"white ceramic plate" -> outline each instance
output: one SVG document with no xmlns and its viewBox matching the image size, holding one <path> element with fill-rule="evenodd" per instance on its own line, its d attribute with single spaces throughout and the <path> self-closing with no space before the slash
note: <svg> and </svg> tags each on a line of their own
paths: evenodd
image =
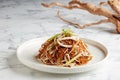
<svg viewBox="0 0 120 80">
<path fill-rule="evenodd" d="M 102 66 L 102 65 L 106 63 L 103 62 L 105 62 L 108 55 L 107 49 L 101 44 L 95 41 L 83 38 L 83 40 L 87 43 L 88 47 L 88 48 L 93 56 L 93 59 L 86 64 L 85 65 L 72 67 L 70 68 L 71 67 L 66 67 L 54 66 L 43 64 L 36 61 L 34 57 L 38 52 L 39 49 L 42 43 L 44 43 L 48 38 L 46 37 L 42 37 L 44 38 L 38 38 L 31 40 L 28 41 L 22 44 L 17 50 L 17 56 L 20 61 L 25 65 L 31 68 L 41 71 L 53 73 L 65 73 L 63 74 L 72 73 L 77 73 L 84 72 L 95 69 Z"/>
</svg>

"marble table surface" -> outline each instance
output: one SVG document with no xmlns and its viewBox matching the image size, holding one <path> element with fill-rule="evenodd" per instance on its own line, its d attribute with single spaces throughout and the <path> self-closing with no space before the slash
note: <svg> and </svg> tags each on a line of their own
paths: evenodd
<svg viewBox="0 0 120 80">
<path fill-rule="evenodd" d="M 56 0 L 4 0 L 0 0 L 0 80 L 120 80 L 120 34 L 117 34 L 115 30 L 115 26 L 113 24 L 107 23 L 102 24 L 83 29 L 79 29 L 64 22 L 59 19 L 56 14 L 59 8 L 60 12 L 61 10 L 61 15 L 67 19 L 83 24 L 92 22 L 97 21 L 103 18 L 105 18 L 104 17 L 92 15 L 85 11 L 76 9 L 71 11 L 69 10 L 57 7 L 51 8 L 45 8 L 40 5 L 41 2 L 44 2 L 49 3 Z M 26 41 L 31 39 L 36 38 L 47 36 L 50 36 L 62 30 L 67 28 L 71 28 L 74 32 L 78 34 L 82 37 L 92 39 L 97 41 L 105 45 L 107 48 L 109 52 L 108 63 L 104 64 L 106 65 L 100 69 L 93 71 L 84 73 L 74 74 L 53 74 L 37 71 L 29 68 L 25 66 L 17 59 L 16 55 L 16 51 L 19 45 Z M 84 0 L 87 2 L 91 2 L 95 4 L 98 4 L 100 0 Z M 65 4 L 70 0 L 57 0 L 57 1 Z M 104 1 L 106 0 L 102 0 L 100 1 Z M 105 7 L 109 9 L 111 8 Z"/>
</svg>

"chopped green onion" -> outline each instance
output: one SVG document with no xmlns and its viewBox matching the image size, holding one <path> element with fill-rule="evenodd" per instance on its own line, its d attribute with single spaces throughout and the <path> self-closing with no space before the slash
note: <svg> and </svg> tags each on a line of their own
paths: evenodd
<svg viewBox="0 0 120 80">
<path fill-rule="evenodd" d="M 55 46 L 53 42 L 49 47 L 48 45 L 48 50 L 50 50 Z"/>
<path fill-rule="evenodd" d="M 56 34 L 47 40 L 51 41 L 58 37 L 60 35 L 65 35 L 65 37 L 70 36 L 75 36 L 75 35 L 71 30 L 70 28 L 66 29 L 67 30 L 63 29 L 62 32 L 63 33 Z"/>
<path fill-rule="evenodd" d="M 75 35 L 71 30 L 70 28 L 66 29 L 67 30 L 63 29 L 62 31 L 62 35 L 63 34 L 66 36 L 74 36 Z"/>
<path fill-rule="evenodd" d="M 71 63 L 79 57 L 82 55 L 80 53 L 73 58 L 67 62 L 66 63 L 65 65 L 69 65 Z"/>
<path fill-rule="evenodd" d="M 47 40 L 51 41 L 58 37 L 60 34 L 56 34 Z"/>
</svg>

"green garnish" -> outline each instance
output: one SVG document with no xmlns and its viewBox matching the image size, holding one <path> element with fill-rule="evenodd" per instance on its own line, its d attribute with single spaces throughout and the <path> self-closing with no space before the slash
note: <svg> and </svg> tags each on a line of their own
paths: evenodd
<svg viewBox="0 0 120 80">
<path fill-rule="evenodd" d="M 70 28 L 66 29 L 67 30 L 63 29 L 62 31 L 62 35 L 63 34 L 66 36 L 75 36 L 75 35 L 71 30 Z"/>
<path fill-rule="evenodd" d="M 56 45 L 53 44 L 49 46 L 48 49 L 49 50 L 50 50 Z"/>
<path fill-rule="evenodd" d="M 71 63 L 79 57 L 82 55 L 80 54 L 77 55 L 71 59 L 67 62 L 66 63 L 65 65 L 69 65 Z"/>
<path fill-rule="evenodd" d="M 47 40 L 51 41 L 58 37 L 60 34 L 56 34 Z"/>
<path fill-rule="evenodd" d="M 70 28 L 66 29 L 67 30 L 63 29 L 61 33 L 57 34 L 56 34 L 47 40 L 51 41 L 58 37 L 58 36 L 63 35 L 66 37 L 72 36 L 76 36 L 75 35 L 71 30 Z"/>
</svg>

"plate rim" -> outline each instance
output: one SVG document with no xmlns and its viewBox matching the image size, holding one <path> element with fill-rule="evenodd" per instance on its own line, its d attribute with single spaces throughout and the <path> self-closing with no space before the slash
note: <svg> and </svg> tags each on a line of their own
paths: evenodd
<svg viewBox="0 0 120 80">
<path fill-rule="evenodd" d="M 108 51 L 106 47 L 104 45 L 97 41 L 90 39 L 86 38 L 82 38 L 82 39 L 87 41 L 88 39 L 90 42 L 94 42 L 98 44 L 104 48 L 104 52 L 105 56 L 102 60 L 96 63 L 87 65 L 76 66 L 72 67 L 68 68 L 70 67 L 62 67 L 56 66 L 46 65 L 41 63 L 39 66 L 47 68 L 57 69 L 66 70 L 70 70 L 71 69 L 72 70 L 80 68 L 84 68 L 93 66 L 98 65 L 99 65 L 104 62 L 106 62 L 106 61 L 108 57 Z M 26 66 L 30 68 L 34 69 L 45 72 L 56 73 L 64 73 L 62 72 L 54 72 L 43 70 L 37 69 L 33 67 L 29 66 L 29 65 L 24 63 L 19 56 L 20 52 L 20 49 L 26 44 L 36 40 L 44 39 L 48 39 L 50 37 L 43 37 L 39 38 L 35 38 L 24 42 L 20 45 L 19 46 L 17 49 L 17 57 L 20 62 Z M 68 71 L 70 72 L 64 72 L 67 73 L 75 73 L 86 72 L 84 71 L 72 72 Z M 103 50 L 103 49 L 102 48 L 102 50 Z M 96 68 L 97 68 L 97 67 L 96 66 Z M 87 69 L 87 71 L 88 71 L 88 70 Z"/>
</svg>

